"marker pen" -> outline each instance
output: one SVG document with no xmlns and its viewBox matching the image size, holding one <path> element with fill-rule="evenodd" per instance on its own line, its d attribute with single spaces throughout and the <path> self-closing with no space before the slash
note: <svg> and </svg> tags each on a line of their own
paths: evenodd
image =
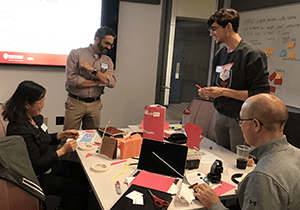
<svg viewBox="0 0 300 210">
<path fill-rule="evenodd" d="M 120 182 L 118 181 L 116 181 L 115 185 L 117 194 L 120 195 L 121 193 Z"/>
<path fill-rule="evenodd" d="M 203 88 L 196 84 L 196 86 L 204 92 L 206 91 L 203 89 Z"/>
</svg>

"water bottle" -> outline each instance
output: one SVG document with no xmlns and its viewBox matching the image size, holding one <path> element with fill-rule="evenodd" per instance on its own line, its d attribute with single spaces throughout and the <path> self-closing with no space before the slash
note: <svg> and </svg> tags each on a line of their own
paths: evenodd
<svg viewBox="0 0 300 210">
<path fill-rule="evenodd" d="M 184 129 L 184 125 L 189 122 L 190 122 L 190 110 L 187 108 L 185 108 L 183 112 L 182 121 L 181 125 L 182 123 L 182 129 Z"/>
</svg>

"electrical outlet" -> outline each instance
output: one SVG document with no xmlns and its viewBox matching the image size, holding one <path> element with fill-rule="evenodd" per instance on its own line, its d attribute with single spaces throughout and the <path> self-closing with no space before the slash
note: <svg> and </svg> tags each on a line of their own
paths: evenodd
<svg viewBox="0 0 300 210">
<path fill-rule="evenodd" d="M 64 116 L 57 116 L 56 119 L 56 125 L 63 125 L 64 123 Z"/>
</svg>

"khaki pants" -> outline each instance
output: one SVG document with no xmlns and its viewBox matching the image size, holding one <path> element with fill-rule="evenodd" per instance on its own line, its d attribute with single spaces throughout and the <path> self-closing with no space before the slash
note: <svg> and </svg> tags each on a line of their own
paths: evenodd
<svg viewBox="0 0 300 210">
<path fill-rule="evenodd" d="M 99 100 L 89 103 L 82 101 L 69 97 L 65 103 L 65 115 L 64 126 L 64 130 L 74 129 L 79 130 L 81 122 L 82 124 L 82 128 L 83 130 L 90 129 L 96 129 L 100 127 L 100 118 L 101 110 L 103 105 L 101 100 Z"/>
</svg>

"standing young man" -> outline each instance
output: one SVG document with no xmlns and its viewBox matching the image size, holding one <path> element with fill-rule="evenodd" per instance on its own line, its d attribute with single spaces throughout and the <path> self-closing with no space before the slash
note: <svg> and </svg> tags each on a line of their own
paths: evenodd
<svg viewBox="0 0 300 210">
<path fill-rule="evenodd" d="M 95 34 L 94 43 L 88 47 L 84 48 L 75 49 L 71 51 L 67 59 L 66 72 L 67 79 L 65 87 L 69 94 L 65 106 L 65 113 L 64 130 L 75 129 L 79 129 L 81 123 L 82 121 L 82 129 L 97 129 L 100 125 L 100 114 L 102 107 L 102 102 L 100 97 L 104 92 L 105 87 L 113 88 L 116 84 L 116 79 L 114 76 L 114 66 L 112 60 L 106 54 L 113 46 L 114 40 L 116 36 L 115 32 L 110 28 L 104 26 L 98 29 Z"/>
<path fill-rule="evenodd" d="M 239 13 L 232 9 L 221 9 L 209 18 L 207 22 L 210 32 L 210 36 L 214 37 L 216 44 L 226 44 L 215 55 L 213 61 L 214 80 L 212 87 L 205 87 L 203 92 L 200 88 L 198 91 L 199 97 L 206 98 L 210 97 L 214 99 L 214 106 L 217 110 L 214 127 L 215 137 L 216 143 L 232 151 L 236 152 L 236 145 L 244 144 L 244 140 L 242 132 L 235 119 L 239 117 L 239 113 L 243 102 L 250 96 L 260 93 L 270 93 L 267 66 L 267 58 L 264 52 L 256 48 L 242 39 L 238 33 L 239 21 Z"/>
</svg>

